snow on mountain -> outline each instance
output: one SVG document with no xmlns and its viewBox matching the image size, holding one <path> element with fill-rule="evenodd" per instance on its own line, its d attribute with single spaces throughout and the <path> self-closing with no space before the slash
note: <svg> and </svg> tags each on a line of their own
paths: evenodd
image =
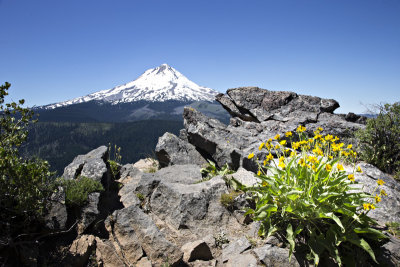
<svg viewBox="0 0 400 267">
<path fill-rule="evenodd" d="M 146 71 L 137 79 L 133 81 L 111 89 L 99 91 L 85 96 L 62 102 L 45 106 L 46 109 L 53 109 L 59 107 L 96 100 L 110 102 L 114 104 L 132 102 L 142 100 L 154 102 L 163 102 L 168 100 L 191 101 L 214 101 L 214 97 L 218 92 L 209 88 L 200 86 L 191 81 L 178 71 L 167 64 L 163 64 L 158 67 Z"/>
</svg>

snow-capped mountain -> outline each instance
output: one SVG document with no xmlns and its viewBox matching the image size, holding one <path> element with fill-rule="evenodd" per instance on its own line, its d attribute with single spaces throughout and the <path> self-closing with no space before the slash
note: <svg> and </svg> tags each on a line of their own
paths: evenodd
<svg viewBox="0 0 400 267">
<path fill-rule="evenodd" d="M 133 81 L 111 89 L 99 91 L 91 94 L 55 104 L 51 104 L 44 107 L 46 109 L 53 109 L 74 104 L 88 102 L 93 100 L 104 101 L 114 104 L 125 103 L 129 103 L 142 100 L 152 102 L 162 102 L 170 100 L 185 101 L 214 101 L 214 97 L 218 92 L 209 88 L 200 86 L 191 81 L 175 69 L 166 64 L 163 64 L 158 67 L 145 71 L 140 77 Z"/>
</svg>

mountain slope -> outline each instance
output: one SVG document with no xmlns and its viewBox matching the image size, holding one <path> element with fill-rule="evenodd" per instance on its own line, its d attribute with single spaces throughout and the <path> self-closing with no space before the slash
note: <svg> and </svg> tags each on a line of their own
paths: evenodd
<svg viewBox="0 0 400 267">
<path fill-rule="evenodd" d="M 129 103 L 139 101 L 162 102 L 171 100 L 188 102 L 199 101 L 214 101 L 214 97 L 218 92 L 209 88 L 200 86 L 191 81 L 175 69 L 166 64 L 163 64 L 158 67 L 145 71 L 140 77 L 133 81 L 116 87 L 111 89 L 99 91 L 91 94 L 55 104 L 54 103 L 43 107 L 47 109 L 53 109 L 74 104 L 87 102 L 95 100 L 108 102 L 113 104 L 124 103 Z"/>
</svg>

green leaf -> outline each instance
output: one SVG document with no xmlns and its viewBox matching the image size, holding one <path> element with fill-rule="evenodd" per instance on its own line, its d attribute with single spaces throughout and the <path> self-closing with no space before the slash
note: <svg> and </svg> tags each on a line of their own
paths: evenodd
<svg viewBox="0 0 400 267">
<path fill-rule="evenodd" d="M 345 229 L 342 224 L 341 220 L 335 215 L 333 214 L 335 213 L 329 212 L 320 212 L 319 215 L 320 218 L 329 218 L 335 221 L 338 226 L 342 229 L 342 233 L 343 231 L 344 233 Z"/>
<path fill-rule="evenodd" d="M 353 229 L 355 233 L 360 234 L 368 234 L 368 238 L 373 239 L 379 240 L 380 239 L 387 239 L 389 238 L 380 231 L 372 228 L 367 227 L 369 228 L 355 228 Z"/>
<path fill-rule="evenodd" d="M 300 195 L 304 193 L 304 191 L 301 191 L 293 190 L 287 193 L 286 194 L 286 195 L 289 199 L 293 201 L 300 197 Z"/>
<path fill-rule="evenodd" d="M 374 261 L 374 262 L 378 263 L 376 260 L 375 255 L 371 247 L 370 246 L 364 239 L 360 238 L 355 234 L 348 237 L 346 237 L 346 240 L 351 243 L 365 250 L 371 257 Z"/>
<path fill-rule="evenodd" d="M 286 230 L 287 234 L 286 237 L 288 241 L 290 246 L 289 249 L 289 262 L 291 259 L 291 257 L 295 247 L 295 243 L 293 231 L 292 225 L 289 223 L 287 228 Z"/>
</svg>

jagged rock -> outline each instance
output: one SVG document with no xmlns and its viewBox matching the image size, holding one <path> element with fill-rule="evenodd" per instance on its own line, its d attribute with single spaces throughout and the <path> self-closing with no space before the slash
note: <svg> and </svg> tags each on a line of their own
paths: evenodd
<svg viewBox="0 0 400 267">
<path fill-rule="evenodd" d="M 225 265 L 223 266 L 228 267 L 235 267 L 239 266 L 244 267 L 254 267 L 263 266 L 257 264 L 257 260 L 255 257 L 255 256 L 248 252 L 241 254 L 234 254 L 230 255 Z"/>
<path fill-rule="evenodd" d="M 368 214 L 370 217 L 376 220 L 383 225 L 387 222 L 400 222 L 400 185 L 395 179 L 388 175 L 382 172 L 377 168 L 370 164 L 364 163 L 360 163 L 359 165 L 363 171 L 363 173 L 355 173 L 355 177 L 356 181 L 362 183 L 358 186 L 361 188 L 363 184 L 363 190 L 372 194 L 379 194 L 381 189 L 385 190 L 388 196 L 382 196 L 382 201 L 376 205 L 380 207 L 370 211 Z M 384 180 L 385 184 L 376 189 L 379 191 L 372 191 L 376 188 L 378 179 Z M 345 170 L 349 173 L 352 173 L 353 169 L 349 166 L 345 166 Z"/>
<path fill-rule="evenodd" d="M 88 201 L 86 205 L 82 208 L 80 221 L 78 223 L 78 229 L 77 227 L 78 234 L 82 234 L 87 228 L 91 223 L 95 221 L 97 217 L 100 213 L 98 205 L 99 203 L 100 197 L 100 193 L 96 192 L 88 195 Z"/>
<path fill-rule="evenodd" d="M 125 266 L 125 262 L 118 256 L 111 243 L 107 240 L 102 240 L 98 237 L 95 238 L 96 244 L 96 252 L 95 250 L 96 257 L 96 261 L 98 265 L 99 266 L 114 267 L 118 267 Z"/>
<path fill-rule="evenodd" d="M 259 178 L 255 177 L 254 173 L 246 170 L 244 168 L 240 167 L 237 171 L 230 176 L 232 177 L 236 180 L 242 184 L 246 186 L 252 186 L 256 185 L 262 181 Z"/>
<path fill-rule="evenodd" d="M 144 158 L 146 159 L 141 159 L 134 164 L 132 166 L 143 172 L 148 173 L 154 172 L 158 170 L 159 168 L 159 163 L 157 160 L 150 158 Z"/>
<path fill-rule="evenodd" d="M 198 164 L 197 165 L 201 166 L 207 162 L 197 150 L 194 146 L 188 143 L 171 133 L 166 132 L 164 135 L 159 138 L 157 145 L 155 150 L 157 158 L 161 166 L 163 167 L 171 165 Z"/>
<path fill-rule="evenodd" d="M 147 257 L 144 257 L 142 258 L 137 262 L 135 266 L 138 267 L 152 267 L 151 261 L 149 261 Z"/>
<path fill-rule="evenodd" d="M 91 151 L 85 155 L 80 155 L 75 158 L 72 163 L 67 166 L 64 170 L 63 178 L 68 179 L 76 179 L 79 175 L 87 177 L 95 180 L 101 182 L 102 178 L 107 173 L 107 169 L 105 161 L 107 160 L 108 154 L 108 148 L 105 146 L 101 146 L 96 149 Z"/>
<path fill-rule="evenodd" d="M 189 143 L 204 152 L 206 156 L 212 158 L 220 168 L 228 162 L 231 169 L 237 169 L 241 166 L 250 171 L 255 171 L 258 167 L 246 158 L 249 153 L 256 151 L 259 144 L 276 135 L 295 130 L 299 124 L 306 126 L 310 133 L 318 127 L 324 128 L 326 133 L 334 134 L 340 137 L 347 137 L 356 130 L 366 126 L 358 123 L 346 121 L 344 117 L 331 113 L 340 105 L 334 100 L 296 94 L 292 92 L 270 91 L 254 87 L 244 87 L 228 90 L 226 95 L 219 94 L 216 98 L 233 117 L 228 127 L 216 120 L 211 119 L 191 108 L 184 108 L 184 124 L 187 134 Z"/>
<path fill-rule="evenodd" d="M 66 224 L 68 215 L 67 212 L 65 201 L 65 193 L 63 187 L 59 187 L 57 191 L 51 195 L 50 202 L 50 203 L 48 207 L 48 212 L 45 217 L 45 222 L 47 227 L 51 229 L 64 229 Z"/>
<path fill-rule="evenodd" d="M 78 239 L 74 240 L 69 249 L 69 251 L 73 256 L 72 261 L 74 262 L 74 266 L 82 266 L 88 261 L 89 257 L 94 249 L 96 244 L 96 240 L 95 236 L 91 235 L 83 235 L 78 238 Z"/>
<path fill-rule="evenodd" d="M 378 263 L 382 266 L 400 266 L 400 240 L 397 236 L 397 238 L 390 235 L 389 238 L 390 238 L 388 242 L 382 246 L 382 249 L 378 251 L 377 255 L 376 256 Z"/>
<path fill-rule="evenodd" d="M 131 224 L 131 220 L 127 219 L 128 211 L 123 209 L 119 213 L 115 212 L 107 218 L 105 224 L 106 228 L 109 233 L 109 238 L 114 247 L 117 254 L 127 263 L 134 263 L 140 259 L 143 255 L 143 251 L 139 241 L 136 233 Z M 115 218 L 113 214 L 122 214 Z"/>
<path fill-rule="evenodd" d="M 189 265 L 192 267 L 215 267 L 217 263 L 216 260 L 213 260 L 207 261 L 198 260 L 193 262 Z"/>
<path fill-rule="evenodd" d="M 240 254 L 252 247 L 251 246 L 251 245 L 247 238 L 243 236 L 243 237 L 229 243 L 222 251 L 222 262 L 226 262 L 232 257 L 230 256 Z"/>
<path fill-rule="evenodd" d="M 194 184 L 185 184 L 165 182 L 163 180 L 154 190 L 150 199 L 151 211 L 161 219 L 165 221 L 176 229 L 189 229 L 194 233 L 208 233 L 225 222 L 229 215 L 227 211 L 219 202 L 221 194 L 226 193 L 227 189 L 225 182 L 219 175 L 210 180 L 202 183 Z"/>
<path fill-rule="evenodd" d="M 300 265 L 294 256 L 293 254 L 290 262 L 289 260 L 289 250 L 287 249 L 281 248 L 268 244 L 264 246 L 254 249 L 253 250 L 253 251 L 260 261 L 267 266 L 286 267 L 300 267 Z"/>
<path fill-rule="evenodd" d="M 211 253 L 210 249 L 205 241 L 201 240 L 198 240 L 193 242 L 187 243 L 186 244 L 182 246 L 181 250 L 182 250 L 184 254 L 183 259 L 186 262 L 190 262 L 194 261 L 199 260 L 207 261 L 213 259 L 212 253 Z"/>
<path fill-rule="evenodd" d="M 114 233 L 120 229 L 124 231 L 120 233 L 120 236 L 124 236 L 131 242 L 137 242 L 141 247 L 153 264 L 159 265 L 168 260 L 171 265 L 175 264 L 181 261 L 183 254 L 177 246 L 166 239 L 164 235 L 157 227 L 149 215 L 145 214 L 139 207 L 133 205 L 116 211 L 115 211 L 110 219 L 110 224 L 113 225 Z M 122 246 L 121 247 L 125 256 L 128 257 L 128 249 L 130 249 L 130 245 L 126 247 Z M 130 257 L 140 259 L 143 254 L 137 255 L 134 251 Z"/>
<path fill-rule="evenodd" d="M 127 164 L 123 166 L 122 167 L 120 171 L 120 177 L 118 181 L 120 183 L 124 185 L 130 183 L 132 180 L 139 181 L 141 177 L 143 174 L 143 172 L 141 171 L 132 164 Z"/>
</svg>

